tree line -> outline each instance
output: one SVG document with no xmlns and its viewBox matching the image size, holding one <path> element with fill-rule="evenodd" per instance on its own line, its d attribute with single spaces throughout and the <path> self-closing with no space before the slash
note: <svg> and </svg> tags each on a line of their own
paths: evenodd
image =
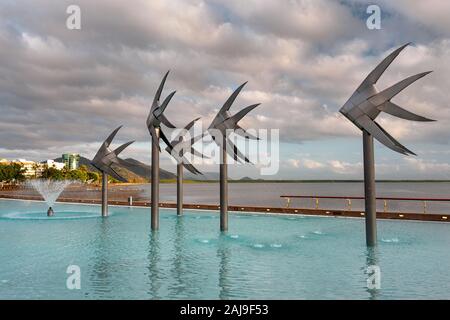
<svg viewBox="0 0 450 320">
<path fill-rule="evenodd" d="M 9 164 L 0 164 L 0 182 L 12 183 L 19 182 L 25 180 L 25 170 L 22 165 L 21 165 L 17 163 L 13 163 Z"/>
<path fill-rule="evenodd" d="M 37 173 L 31 178 L 39 178 L 55 180 L 74 180 L 82 182 L 88 182 L 95 183 L 101 181 L 101 175 L 97 172 L 90 171 L 87 166 L 81 165 L 78 169 L 72 170 L 65 168 L 59 170 L 53 167 L 49 167 L 47 164 L 45 164 L 39 177 Z M 24 181 L 26 178 L 25 174 L 26 170 L 20 163 L 11 163 L 7 164 L 0 164 L 0 182 L 9 183 L 16 183 Z M 37 165 L 34 170 L 38 169 Z"/>
</svg>

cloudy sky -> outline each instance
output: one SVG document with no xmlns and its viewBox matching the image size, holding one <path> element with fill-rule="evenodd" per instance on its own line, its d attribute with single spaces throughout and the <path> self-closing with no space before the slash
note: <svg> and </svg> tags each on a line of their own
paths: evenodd
<svg viewBox="0 0 450 320">
<path fill-rule="evenodd" d="M 195 117 L 202 117 L 206 126 L 232 90 L 245 81 L 249 82 L 231 110 L 255 103 L 263 103 L 241 122 L 245 128 L 271 128 L 280 130 L 280 170 L 274 178 L 311 179 L 343 179 L 362 178 L 361 133 L 337 111 L 372 68 L 395 48 L 407 42 L 414 44 L 405 49 L 379 81 L 380 89 L 413 74 L 429 70 L 435 71 L 393 98 L 396 103 L 412 111 L 440 121 L 433 123 L 414 123 L 384 115 L 378 120 L 393 136 L 417 153 L 417 157 L 402 157 L 376 142 L 377 177 L 385 179 L 450 179 L 450 18 L 450 0 L 419 1 L 369 1 L 382 9 L 381 30 L 369 30 L 366 26 L 368 2 L 356 0 L 327 1 L 239 0 L 184 1 L 104 0 L 1 0 L 0 7 L 0 158 L 23 158 L 38 160 L 57 157 L 64 152 L 77 152 L 91 159 L 103 139 L 118 125 L 124 125 L 115 142 L 138 141 L 122 154 L 150 164 L 150 144 L 145 122 L 157 85 L 165 72 L 171 70 L 164 95 L 173 90 L 178 90 L 167 110 L 167 117 L 178 126 L 183 126 Z M 71 3 L 81 7 L 81 30 L 66 29 L 66 9 Z M 229 169 L 232 177 L 259 176 L 258 166 L 235 166 Z M 174 164 L 163 154 L 161 166 L 174 172 Z M 199 165 L 203 171 L 218 171 L 217 166 Z"/>
</svg>

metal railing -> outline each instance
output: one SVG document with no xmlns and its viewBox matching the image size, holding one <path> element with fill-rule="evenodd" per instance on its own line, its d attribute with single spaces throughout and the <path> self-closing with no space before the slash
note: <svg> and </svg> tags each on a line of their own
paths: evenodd
<svg viewBox="0 0 450 320">
<path fill-rule="evenodd" d="M 313 196 L 291 195 L 281 195 L 280 198 L 286 199 L 286 208 L 291 208 L 291 199 L 313 199 L 315 202 L 315 209 L 319 210 L 320 203 L 320 199 L 335 199 L 345 200 L 347 203 L 347 210 L 351 212 L 352 206 L 352 200 L 363 200 L 366 198 L 359 196 Z M 423 209 L 423 213 L 427 213 L 428 202 L 450 202 L 450 198 L 424 198 L 394 197 L 377 197 L 376 200 L 382 200 L 383 204 L 384 212 L 388 212 L 388 201 L 417 201 L 422 202 Z"/>
</svg>

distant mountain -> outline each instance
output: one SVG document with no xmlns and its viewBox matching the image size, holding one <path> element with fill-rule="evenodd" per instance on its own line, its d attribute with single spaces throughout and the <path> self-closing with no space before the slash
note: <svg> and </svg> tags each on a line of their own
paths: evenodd
<svg viewBox="0 0 450 320">
<path fill-rule="evenodd" d="M 148 179 L 139 175 L 136 174 L 128 169 L 118 166 L 113 165 L 113 169 L 121 176 L 125 178 L 128 182 L 135 183 L 147 183 L 148 181 Z"/>
<path fill-rule="evenodd" d="M 130 163 L 129 167 L 125 168 L 114 166 L 113 167 L 118 173 L 131 182 L 148 182 L 151 177 L 151 166 L 145 164 L 137 160 L 131 158 L 127 158 L 126 161 Z M 160 169 L 160 179 L 176 179 L 176 175 L 166 170 Z M 84 157 L 80 157 L 79 164 L 87 166 L 90 171 L 99 171 L 90 164 L 90 160 Z M 62 162 L 62 158 L 60 157 L 53 160 L 57 162 Z"/>
<path fill-rule="evenodd" d="M 148 180 L 150 180 L 151 176 L 151 166 L 134 159 L 130 158 L 124 159 L 132 165 L 127 169 L 138 175 L 147 179 Z M 176 179 L 176 175 L 170 172 L 160 168 L 160 179 Z"/>
<path fill-rule="evenodd" d="M 186 170 L 184 170 L 184 175 L 185 179 L 190 180 L 195 180 L 210 181 L 210 180 L 214 181 L 219 180 L 220 176 L 219 177 L 219 173 L 215 172 L 201 172 L 204 174 L 200 175 L 195 175 L 190 172 Z"/>
</svg>

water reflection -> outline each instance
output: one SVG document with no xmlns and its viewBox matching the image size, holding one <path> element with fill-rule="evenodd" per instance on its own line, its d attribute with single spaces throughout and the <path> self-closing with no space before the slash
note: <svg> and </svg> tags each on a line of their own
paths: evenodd
<svg viewBox="0 0 450 320">
<path fill-rule="evenodd" d="M 94 293 L 103 297 L 106 293 L 111 292 L 112 288 L 114 288 L 113 281 L 113 277 L 111 277 L 111 262 L 109 258 L 111 254 L 109 249 L 110 239 L 109 239 L 111 224 L 110 219 L 100 219 L 99 224 L 98 232 L 95 237 L 94 243 L 93 267 L 91 268 L 90 280 L 93 285 Z"/>
<path fill-rule="evenodd" d="M 150 287 L 148 292 L 149 296 L 153 299 L 162 299 L 159 293 L 162 285 L 162 277 L 160 273 L 161 254 L 160 241 L 160 236 L 159 232 L 149 232 L 149 240 L 148 259 L 149 263 L 148 268 L 149 273 L 148 274 Z"/>
<path fill-rule="evenodd" d="M 219 299 L 226 299 L 230 298 L 232 285 L 230 279 L 230 269 L 231 255 L 231 251 L 229 247 L 226 242 L 226 235 L 222 234 L 219 242 L 217 251 L 217 255 L 219 259 L 219 280 L 218 278 L 219 286 Z"/>
<path fill-rule="evenodd" d="M 186 236 L 185 231 L 185 219 L 181 216 L 176 218 L 174 227 L 173 258 L 172 270 L 171 271 L 173 275 L 174 283 L 171 287 L 172 292 L 174 296 L 186 295 L 186 290 L 189 290 L 190 286 L 188 282 L 188 270 L 186 265 L 188 257 L 186 256 L 185 247 Z"/>
<path fill-rule="evenodd" d="M 376 300 L 380 295 L 381 283 L 378 281 L 381 280 L 381 270 L 379 258 L 379 254 L 378 247 L 374 247 L 367 247 L 366 252 L 366 263 L 365 267 L 366 277 L 366 291 L 368 292 L 370 300 Z M 376 275 L 379 274 L 379 277 Z"/>
</svg>

